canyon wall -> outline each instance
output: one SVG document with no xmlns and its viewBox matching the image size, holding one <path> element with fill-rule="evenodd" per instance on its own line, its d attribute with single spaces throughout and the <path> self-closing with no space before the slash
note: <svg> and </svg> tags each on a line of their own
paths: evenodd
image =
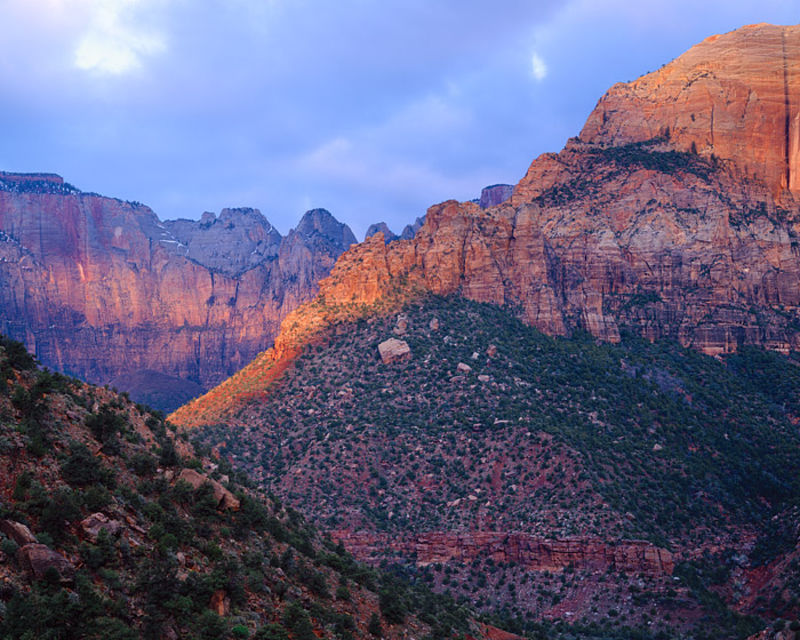
<svg viewBox="0 0 800 640">
<path fill-rule="evenodd" d="M 318 280 L 329 272 L 336 258 L 355 241 L 349 229 L 323 210 L 308 211 L 296 229 L 283 238 L 256 209 L 225 209 L 218 217 L 207 212 L 200 221 L 161 221 L 147 206 L 82 192 L 53 175 L 0 173 L 0 332 L 23 341 L 44 365 L 96 383 L 113 383 L 147 400 L 151 392 L 172 386 L 178 395 L 195 395 L 226 378 L 270 345 L 284 315 L 315 295 Z M 156 389 L 148 389 L 148 379 L 154 382 Z"/>
<path fill-rule="evenodd" d="M 451 294 L 511 307 L 529 324 L 556 336 L 582 329 L 603 340 L 617 341 L 625 330 L 653 339 L 670 338 L 713 355 L 733 351 L 745 343 L 783 351 L 800 348 L 800 209 L 792 185 L 792 124 L 800 118 L 800 88 L 795 71 L 800 64 L 800 27 L 756 25 L 704 41 L 657 72 L 612 88 L 590 115 L 580 138 L 572 138 L 559 154 L 545 154 L 534 160 L 509 200 L 483 210 L 478 203 L 449 201 L 431 207 L 416 234 L 387 244 L 378 232 L 340 257 L 329 277 L 321 282 L 319 297 L 286 318 L 273 350 L 262 355 L 233 380 L 173 417 L 187 425 L 218 419 L 218 411 L 235 406 L 237 392 L 249 395 L 266 386 L 284 366 L 273 365 L 293 356 L 309 337 L 340 319 L 371 312 L 383 313 L 425 293 Z M 717 133 L 710 139 L 712 118 Z"/>
</svg>

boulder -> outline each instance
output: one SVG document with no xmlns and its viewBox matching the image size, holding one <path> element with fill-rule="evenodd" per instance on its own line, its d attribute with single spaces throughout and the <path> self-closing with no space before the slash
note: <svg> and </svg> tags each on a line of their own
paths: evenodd
<svg viewBox="0 0 800 640">
<path fill-rule="evenodd" d="M 17 559 L 22 569 L 34 580 L 42 580 L 50 568 L 55 569 L 59 576 L 62 583 L 69 583 L 73 581 L 75 573 L 75 568 L 70 561 L 60 554 L 43 544 L 35 543 L 23 545 L 17 552 Z"/>
<path fill-rule="evenodd" d="M 27 526 L 21 523 L 11 520 L 0 520 L 0 531 L 19 546 L 38 542 L 37 538 L 35 537 Z"/>
<path fill-rule="evenodd" d="M 407 332 L 408 328 L 408 320 L 406 314 L 400 314 L 397 319 L 396 325 L 392 331 L 397 335 L 403 335 Z"/>
<path fill-rule="evenodd" d="M 105 529 L 110 536 L 115 536 L 121 531 L 123 527 L 122 523 L 109 519 L 104 513 L 93 513 L 81 522 L 81 528 L 93 542 L 96 542 L 101 530 Z"/>
<path fill-rule="evenodd" d="M 213 490 L 213 494 L 217 502 L 217 508 L 223 510 L 238 510 L 240 505 L 238 499 L 228 490 L 219 483 L 192 469 L 183 469 L 177 479 L 185 481 L 196 490 L 206 483 L 210 484 Z"/>
<path fill-rule="evenodd" d="M 473 368 L 463 362 L 459 362 L 457 366 L 457 371 L 462 374 L 471 372 Z"/>
<path fill-rule="evenodd" d="M 379 344 L 378 348 L 381 359 L 384 364 L 388 364 L 410 358 L 411 352 L 409 345 L 405 341 L 394 338 L 390 338 Z"/>
</svg>

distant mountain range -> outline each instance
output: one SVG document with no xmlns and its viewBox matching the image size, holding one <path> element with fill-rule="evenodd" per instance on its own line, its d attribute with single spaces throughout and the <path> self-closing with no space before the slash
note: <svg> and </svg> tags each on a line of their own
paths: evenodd
<svg viewBox="0 0 800 640">
<path fill-rule="evenodd" d="M 147 206 L 79 191 L 54 174 L 0 174 L 0 332 L 25 342 L 44 365 L 98 384 L 112 384 L 155 407 L 170 410 L 226 378 L 271 344 L 283 316 L 316 293 L 318 280 L 328 274 L 336 258 L 356 241 L 350 229 L 321 208 L 307 212 L 296 227 L 283 238 L 257 209 L 225 209 L 218 215 L 206 212 L 200 220 L 160 220 Z"/>
</svg>

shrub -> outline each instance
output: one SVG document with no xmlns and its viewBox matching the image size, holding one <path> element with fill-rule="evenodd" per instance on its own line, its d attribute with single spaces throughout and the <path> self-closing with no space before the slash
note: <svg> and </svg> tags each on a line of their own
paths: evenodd
<svg viewBox="0 0 800 640">
<path fill-rule="evenodd" d="M 367 629 L 369 633 L 373 636 L 377 638 L 383 636 L 383 631 L 381 623 L 380 618 L 377 613 L 372 613 L 368 625 Z"/>
<path fill-rule="evenodd" d="M 78 443 L 73 443 L 70 448 L 70 453 L 61 466 L 62 476 L 67 483 L 76 486 L 88 486 L 101 483 L 111 488 L 114 486 L 114 476 L 113 471 L 103 468 L 100 463 L 91 453 L 85 445 Z"/>
<path fill-rule="evenodd" d="M 258 629 L 254 636 L 254 640 L 289 640 L 288 632 L 283 626 L 277 623 L 270 623 Z"/>
</svg>

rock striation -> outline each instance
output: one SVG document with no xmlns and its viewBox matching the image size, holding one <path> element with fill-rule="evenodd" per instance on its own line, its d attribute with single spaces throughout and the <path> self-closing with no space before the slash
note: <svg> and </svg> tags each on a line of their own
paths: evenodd
<svg viewBox="0 0 800 640">
<path fill-rule="evenodd" d="M 560 571 L 568 568 L 596 572 L 612 571 L 642 574 L 650 576 L 670 576 L 675 565 L 671 553 L 646 541 L 626 540 L 611 542 L 596 538 L 577 538 L 550 540 L 535 537 L 525 533 L 485 531 L 465 532 L 428 532 L 409 537 L 383 535 L 357 531 L 337 530 L 332 532 L 332 537 L 341 543 L 358 558 L 367 561 L 377 561 L 385 557 L 387 549 L 416 559 L 416 565 L 423 566 L 438 563 L 455 563 L 468 564 L 477 559 L 491 558 L 494 563 L 512 563 L 530 571 Z"/>
<path fill-rule="evenodd" d="M 97 383 L 113 382 L 124 388 L 127 380 L 136 396 L 168 409 L 225 379 L 271 344 L 282 318 L 317 292 L 317 281 L 329 272 L 336 258 L 356 240 L 350 230 L 322 209 L 307 212 L 296 228 L 283 238 L 256 209 L 224 209 L 219 216 L 206 212 L 200 221 L 162 221 L 146 206 L 82 192 L 52 174 L 0 174 L 0 332 L 24 342 L 45 366 Z M 170 401 L 173 386 L 179 401 Z"/>
</svg>

